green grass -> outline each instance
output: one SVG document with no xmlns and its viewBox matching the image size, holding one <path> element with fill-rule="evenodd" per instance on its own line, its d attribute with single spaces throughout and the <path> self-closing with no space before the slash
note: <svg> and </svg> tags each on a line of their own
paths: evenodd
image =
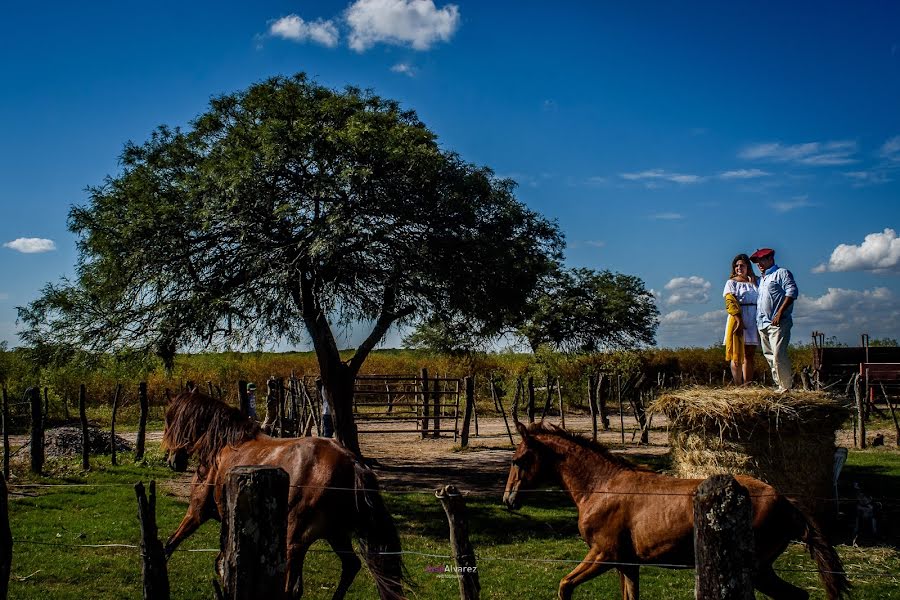
<svg viewBox="0 0 900 600">
<path fill-rule="evenodd" d="M 9 599 L 111 599 L 140 597 L 141 581 L 138 550 L 130 548 L 83 548 L 85 544 L 139 543 L 139 528 L 133 483 L 152 479 L 163 482 L 173 476 L 164 466 L 159 449 L 151 445 L 146 462 L 136 466 L 125 456 L 121 466 L 112 468 L 107 458 L 93 457 L 91 473 L 81 474 L 77 460 L 48 463 L 52 476 L 31 479 L 21 472 L 18 482 L 65 484 L 87 483 L 96 487 L 12 488 L 29 495 L 10 497 L 10 521 L 15 542 Z M 483 598 L 555 598 L 559 579 L 583 557 L 586 548 L 577 535 L 575 510 L 568 500 L 555 494 L 539 494 L 519 513 L 507 512 L 494 497 L 469 497 L 468 504 L 471 536 L 480 558 L 478 566 Z M 386 501 L 396 521 L 406 552 L 406 565 L 416 589 L 413 597 L 425 600 L 457 597 L 457 582 L 426 571 L 429 566 L 446 564 L 446 559 L 422 555 L 448 555 L 447 521 L 437 500 L 429 494 L 386 494 Z M 855 598 L 862 600 L 895 598 L 900 580 L 900 560 L 895 532 L 889 529 L 879 546 L 866 548 L 838 547 L 855 585 Z M 218 547 L 218 523 L 210 522 L 185 542 L 168 564 L 173 599 L 210 598 L 215 552 L 190 552 Z M 852 452 L 842 477 L 842 495 L 847 495 L 854 480 L 885 502 L 885 511 L 895 517 L 900 491 L 900 453 L 887 451 Z M 642 599 L 692 600 L 694 572 L 643 568 L 642 573 Z M 305 568 L 307 598 L 329 598 L 338 578 L 339 562 L 321 541 L 313 547 Z M 786 578 L 811 591 L 813 598 L 824 599 L 813 565 L 801 546 L 793 545 L 776 565 Z M 187 505 L 160 482 L 157 515 L 161 538 L 165 538 L 181 520 Z M 610 572 L 578 588 L 575 598 L 618 596 L 618 577 Z M 363 570 L 350 590 L 349 598 L 375 598 L 371 577 Z"/>
</svg>

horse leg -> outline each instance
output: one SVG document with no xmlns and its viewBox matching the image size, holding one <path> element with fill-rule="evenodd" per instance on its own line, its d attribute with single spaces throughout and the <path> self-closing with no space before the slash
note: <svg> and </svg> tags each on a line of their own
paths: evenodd
<svg viewBox="0 0 900 600">
<path fill-rule="evenodd" d="M 351 539 L 348 534 L 339 534 L 328 538 L 328 541 L 334 551 L 340 558 L 342 567 L 340 580 L 337 588 L 332 596 L 332 600 L 339 600 L 343 599 L 347 591 L 361 567 L 361 562 L 354 551 Z"/>
<path fill-rule="evenodd" d="M 297 599 L 301 598 L 303 594 L 303 567 L 306 554 L 312 542 L 307 539 L 295 544 L 289 544 L 287 550 L 286 597 Z"/>
<path fill-rule="evenodd" d="M 195 479 L 192 483 L 193 491 L 189 501 L 189 506 L 186 514 L 176 530 L 167 540 L 164 549 L 167 561 L 179 544 L 193 533 L 204 523 L 211 518 L 219 517 L 214 507 L 212 485 L 208 485 L 206 481 L 199 481 Z"/>
<path fill-rule="evenodd" d="M 559 600 L 570 600 L 575 587 L 597 576 L 610 569 L 611 566 L 603 563 L 603 554 L 601 550 L 592 546 L 588 553 L 580 564 L 562 579 L 559 586 L 558 595 Z"/>
<path fill-rule="evenodd" d="M 620 566 L 619 568 L 621 588 L 623 600 L 639 600 L 639 566 Z"/>
<path fill-rule="evenodd" d="M 776 574 L 771 565 L 765 565 L 759 567 L 754 575 L 753 582 L 755 589 L 775 600 L 806 600 L 810 597 L 807 591 L 797 587 L 782 579 Z"/>
</svg>

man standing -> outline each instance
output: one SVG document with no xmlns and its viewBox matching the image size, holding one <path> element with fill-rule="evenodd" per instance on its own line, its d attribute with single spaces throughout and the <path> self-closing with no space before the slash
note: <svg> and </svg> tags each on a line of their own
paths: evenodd
<svg viewBox="0 0 900 600">
<path fill-rule="evenodd" d="M 792 373 L 788 350 L 792 320 L 793 301 L 798 297 L 798 290 L 791 271 L 775 265 L 775 251 L 769 248 L 761 248 L 751 255 L 750 259 L 759 266 L 761 273 L 759 285 L 757 307 L 757 325 L 760 335 L 760 341 L 764 355 L 771 369 L 776 386 L 781 393 L 792 388 Z"/>
</svg>

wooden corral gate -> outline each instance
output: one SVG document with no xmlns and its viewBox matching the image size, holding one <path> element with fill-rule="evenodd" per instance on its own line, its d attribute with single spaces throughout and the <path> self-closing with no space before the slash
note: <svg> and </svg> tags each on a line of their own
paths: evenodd
<svg viewBox="0 0 900 600">
<path fill-rule="evenodd" d="M 420 376 L 366 375 L 357 377 L 354 395 L 354 414 L 360 433 L 420 433 L 422 437 L 439 437 L 443 434 L 453 434 L 454 440 L 458 438 L 461 398 L 465 392 L 462 379 L 443 377 L 430 377 L 424 368 Z"/>
<path fill-rule="evenodd" d="M 857 347 L 825 347 L 825 334 L 820 332 L 813 332 L 812 336 L 813 344 L 813 360 L 814 378 L 818 387 L 827 387 L 838 382 L 848 382 L 850 378 L 859 373 L 861 377 L 865 377 L 865 371 L 861 369 L 861 365 L 867 365 L 873 375 L 880 373 L 885 369 L 876 365 L 883 365 L 890 370 L 888 365 L 900 363 L 900 347 L 876 347 L 868 345 L 868 335 L 863 335 L 861 339 L 861 345 Z"/>
</svg>

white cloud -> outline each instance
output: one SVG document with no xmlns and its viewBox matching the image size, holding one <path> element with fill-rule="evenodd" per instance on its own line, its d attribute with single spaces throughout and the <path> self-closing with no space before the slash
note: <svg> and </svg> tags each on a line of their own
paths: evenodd
<svg viewBox="0 0 900 600">
<path fill-rule="evenodd" d="M 428 50 L 435 42 L 448 41 L 459 27 L 460 17 L 459 8 L 451 3 L 438 10 L 432 0 L 357 0 L 345 10 L 344 17 L 350 29 L 349 46 L 360 53 L 378 43 L 385 43 L 411 47 L 417 50 Z"/>
<path fill-rule="evenodd" d="M 684 218 L 683 214 L 671 212 L 666 212 L 664 213 L 658 213 L 652 214 L 649 218 L 656 220 L 680 220 Z"/>
<path fill-rule="evenodd" d="M 706 347 L 716 344 L 721 344 L 724 334 L 726 315 L 724 308 L 720 310 L 710 311 L 695 315 L 680 309 L 669 312 L 661 315 L 659 327 L 657 333 L 657 345 L 661 347 Z"/>
<path fill-rule="evenodd" d="M 398 73 L 406 75 L 410 77 L 414 77 L 416 72 L 414 67 L 407 63 L 397 63 L 389 69 L 393 72 Z"/>
<path fill-rule="evenodd" d="M 606 242 L 602 240 L 587 240 L 589 241 L 585 241 L 585 244 L 592 247 L 601 248 L 606 246 Z"/>
<path fill-rule="evenodd" d="M 704 180 L 703 176 L 689 174 L 673 173 L 660 169 L 653 169 L 635 173 L 621 173 L 620 178 L 630 181 L 650 181 L 659 180 L 682 184 L 689 184 L 698 183 Z"/>
<path fill-rule="evenodd" d="M 778 213 L 786 213 L 798 209 L 811 207 L 815 205 L 807 200 L 806 196 L 794 198 L 788 201 L 779 201 L 771 203 L 770 206 Z"/>
<path fill-rule="evenodd" d="M 40 253 L 54 251 L 56 247 L 53 240 L 41 238 L 18 238 L 12 241 L 4 243 L 3 246 L 17 251 L 23 253 Z"/>
<path fill-rule="evenodd" d="M 860 187 L 868 185 L 875 185 L 894 181 L 888 176 L 887 172 L 879 170 L 871 170 L 869 171 L 859 171 L 845 172 L 844 175 L 854 180 L 854 187 Z"/>
<path fill-rule="evenodd" d="M 882 157 L 891 161 L 900 161 L 900 136 L 896 136 L 887 140 L 882 146 L 880 150 L 880 154 Z"/>
<path fill-rule="evenodd" d="M 830 166 L 851 164 L 858 161 L 854 156 L 858 149 L 857 142 L 850 140 L 841 140 L 824 142 L 810 142 L 801 144 L 787 145 L 777 142 L 773 142 L 754 144 L 743 148 L 738 155 L 741 159 L 754 160 L 763 160 L 777 162 L 788 162 L 816 166 Z"/>
<path fill-rule="evenodd" d="M 883 232 L 867 234 L 861 245 L 841 244 L 834 249 L 828 262 L 819 265 L 812 270 L 817 273 L 826 272 L 861 271 L 888 272 L 900 272 L 900 239 L 892 228 L 885 228 Z"/>
<path fill-rule="evenodd" d="M 671 305 L 701 303 L 705 303 L 709 301 L 709 293 L 711 289 L 711 283 L 699 276 L 691 276 L 687 277 L 677 277 L 670 280 L 664 287 L 668 295 L 667 304 Z"/>
<path fill-rule="evenodd" d="M 744 179 L 748 179 L 769 176 L 771 173 L 755 168 L 753 169 L 741 169 L 726 171 L 719 174 L 718 177 L 725 180 Z"/>
<path fill-rule="evenodd" d="M 298 42 L 310 41 L 328 47 L 335 47 L 339 39 L 339 33 L 335 24 L 330 20 L 319 19 L 308 22 L 297 15 L 293 14 L 276 20 L 271 23 L 269 29 L 269 34 L 276 37 Z"/>
<path fill-rule="evenodd" d="M 9 294 L 4 292 L 0 292 L 0 300 L 8 300 L 9 298 Z"/>
<path fill-rule="evenodd" d="M 830 336 L 834 335 L 843 340 L 854 340 L 858 343 L 858 334 L 868 333 L 874 338 L 890 337 L 898 339 L 900 327 L 900 305 L 896 296 L 888 288 L 875 288 L 871 290 L 857 290 L 837 288 L 830 288 L 822 296 L 812 297 L 801 294 L 796 303 L 793 315 L 795 324 L 793 329 L 799 334 L 793 337 L 800 341 L 799 333 L 807 334 L 813 330 L 822 331 Z"/>
</svg>

